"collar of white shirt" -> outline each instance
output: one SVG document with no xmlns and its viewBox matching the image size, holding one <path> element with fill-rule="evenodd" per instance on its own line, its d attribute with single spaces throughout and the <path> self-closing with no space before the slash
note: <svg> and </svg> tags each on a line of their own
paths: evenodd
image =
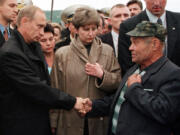
<svg viewBox="0 0 180 135">
<path fill-rule="evenodd" d="M 146 12 L 148 17 L 150 21 L 151 22 L 156 23 L 158 19 L 158 17 L 154 15 L 147 9 L 146 8 Z M 161 15 L 160 19 L 162 20 L 162 24 L 164 27 L 165 29 L 166 27 L 166 12 L 165 12 Z"/>
</svg>

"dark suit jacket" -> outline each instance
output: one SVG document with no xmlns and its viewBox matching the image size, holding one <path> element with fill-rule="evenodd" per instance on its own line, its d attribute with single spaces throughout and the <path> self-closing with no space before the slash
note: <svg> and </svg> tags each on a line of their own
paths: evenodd
<svg viewBox="0 0 180 135">
<path fill-rule="evenodd" d="M 40 45 L 38 43 L 26 44 L 23 38 L 19 32 L 15 30 L 8 41 L 4 45 L 0 50 L 0 62 L 1 60 L 0 69 L 0 105 L 1 109 L 0 114 L 0 134 L 3 135 L 49 135 L 51 134 L 49 118 L 49 108 L 61 108 L 69 110 L 74 106 L 75 102 L 75 98 L 57 89 L 49 87 L 50 81 L 46 64 L 41 49 Z"/>
<path fill-rule="evenodd" d="M 101 38 L 102 42 L 108 44 L 109 45 L 114 49 L 113 37 L 112 36 L 111 32 L 105 34 L 103 35 L 98 36 Z"/>
<path fill-rule="evenodd" d="M 142 83 L 135 83 L 128 88 L 127 89 L 124 96 L 126 100 L 122 103 L 119 115 L 117 128 L 116 135 L 169 135 L 172 131 L 172 125 L 176 124 L 176 119 L 180 117 L 180 68 L 171 62 L 167 58 L 163 57 L 145 69 L 146 72 L 144 76 L 142 76 Z M 108 135 L 111 135 L 112 119 L 114 113 L 114 109 L 122 88 L 126 82 L 129 76 L 137 69 L 138 65 L 134 65 L 127 73 L 124 77 L 114 97 L 106 97 L 103 99 L 93 101 L 93 110 L 88 114 L 89 116 L 106 115 L 109 113 L 110 117 Z"/>
<path fill-rule="evenodd" d="M 133 64 L 131 60 L 131 55 L 129 49 L 130 43 L 131 45 L 130 38 L 130 37 L 125 34 L 135 28 L 136 25 L 144 20 L 149 20 L 145 10 L 138 15 L 131 18 L 125 21 L 120 25 L 118 49 L 118 60 L 122 69 L 122 75 L 124 75 L 127 71 Z M 168 58 L 173 62 L 179 66 L 180 66 L 180 37 L 180 13 L 170 12 L 171 11 L 166 11 L 167 30 L 168 34 Z"/>
</svg>

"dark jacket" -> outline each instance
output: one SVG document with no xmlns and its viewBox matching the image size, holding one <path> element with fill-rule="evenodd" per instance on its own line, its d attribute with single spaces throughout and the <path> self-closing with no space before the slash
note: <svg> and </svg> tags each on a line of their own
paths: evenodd
<svg viewBox="0 0 180 135">
<path fill-rule="evenodd" d="M 49 87 L 50 83 L 47 67 L 39 44 L 38 43 L 26 44 L 23 38 L 19 32 L 15 30 L 10 38 L 4 45 L 0 50 L 0 86 L 0 104 L 1 108 L 0 115 L 0 134 L 3 135 L 50 135 L 51 133 L 49 119 L 49 108 L 60 108 L 70 110 L 74 106 L 76 99 L 73 97 L 57 89 Z"/>
<path fill-rule="evenodd" d="M 136 25 L 144 20 L 149 20 L 148 16 L 147 15 L 145 10 L 138 15 L 126 20 L 127 21 L 122 22 L 120 26 L 119 36 L 118 51 L 118 60 L 122 69 L 122 75 L 124 75 L 133 64 L 131 58 L 131 54 L 129 50 L 129 47 L 131 43 L 130 41 L 130 37 L 125 34 L 135 28 Z M 166 11 L 167 32 L 168 46 L 168 58 L 177 65 L 180 66 L 180 44 L 180 13 L 170 12 L 171 11 Z"/>
<path fill-rule="evenodd" d="M 102 42 L 108 44 L 109 45 L 114 49 L 113 37 L 112 36 L 111 32 L 98 36 L 101 38 Z M 115 51 L 114 52 L 115 54 Z"/>
<path fill-rule="evenodd" d="M 116 133 L 116 135 L 170 135 L 172 131 L 172 125 L 176 124 L 176 120 L 179 119 L 180 115 L 180 68 L 171 62 L 167 58 L 163 57 L 145 69 L 146 72 L 144 76 L 142 76 L 142 83 L 135 83 L 128 88 L 125 92 L 125 101 L 121 105 Z M 124 77 L 114 97 L 107 97 L 103 99 L 93 101 L 93 111 L 88 116 L 106 115 L 109 113 L 110 117 L 108 135 L 111 135 L 112 121 L 115 106 L 121 92 L 121 90 L 130 75 L 137 69 L 138 65 L 134 65 L 127 73 Z"/>
<path fill-rule="evenodd" d="M 55 51 L 59 48 L 70 44 L 71 40 L 70 36 L 70 32 L 68 28 L 64 30 L 61 32 L 61 41 L 57 43 L 56 43 L 54 51 L 55 49 Z"/>
</svg>

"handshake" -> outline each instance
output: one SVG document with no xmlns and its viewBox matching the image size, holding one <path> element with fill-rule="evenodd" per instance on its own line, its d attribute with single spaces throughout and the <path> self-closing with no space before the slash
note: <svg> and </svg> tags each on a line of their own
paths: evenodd
<svg viewBox="0 0 180 135">
<path fill-rule="evenodd" d="M 92 101 L 88 98 L 82 99 L 84 98 L 76 97 L 76 102 L 74 106 L 74 109 L 78 111 L 79 112 L 81 116 L 85 116 L 87 112 L 88 114 L 89 110 L 90 112 L 92 108 Z"/>
</svg>

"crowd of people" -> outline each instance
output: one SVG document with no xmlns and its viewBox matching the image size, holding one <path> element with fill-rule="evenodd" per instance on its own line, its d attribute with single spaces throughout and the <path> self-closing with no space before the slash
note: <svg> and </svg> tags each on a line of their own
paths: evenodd
<svg viewBox="0 0 180 135">
<path fill-rule="evenodd" d="M 32 0 L 0 0 L 0 105 L 1 109 L 0 114 L 0 135 L 180 135 L 180 59 L 180 13 L 165 10 L 168 0 L 144 0 L 146 6 L 144 11 L 141 0 L 129 0 L 126 5 L 119 3 L 109 8 L 95 9 L 86 5 L 73 5 L 64 9 L 61 14 L 61 22 L 57 23 L 48 21 L 44 12 L 38 7 L 33 5 Z"/>
</svg>

